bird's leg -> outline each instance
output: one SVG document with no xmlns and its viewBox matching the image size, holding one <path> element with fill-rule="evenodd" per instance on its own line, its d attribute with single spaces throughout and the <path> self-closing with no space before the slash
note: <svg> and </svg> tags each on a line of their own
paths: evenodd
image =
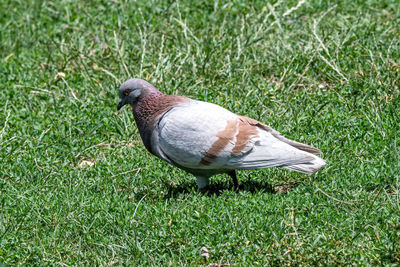
<svg viewBox="0 0 400 267">
<path fill-rule="evenodd" d="M 198 187 L 199 190 L 205 189 L 209 184 L 209 177 L 200 176 L 196 176 Z"/>
<path fill-rule="evenodd" d="M 232 179 L 233 181 L 234 187 L 236 190 L 239 186 L 236 174 L 236 171 L 234 170 L 230 171 L 229 170 L 228 174 Z"/>
</svg>

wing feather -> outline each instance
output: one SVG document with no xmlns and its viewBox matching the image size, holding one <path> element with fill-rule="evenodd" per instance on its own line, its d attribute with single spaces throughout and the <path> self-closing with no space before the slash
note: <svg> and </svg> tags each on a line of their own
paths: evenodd
<svg viewBox="0 0 400 267">
<path fill-rule="evenodd" d="M 180 104 L 166 112 L 158 121 L 154 139 L 155 150 L 160 151 L 159 156 L 169 162 L 173 161 L 183 167 L 193 169 L 258 169 L 278 166 L 307 173 L 312 173 L 325 165 L 325 161 L 314 155 L 320 153 L 319 149 L 287 139 L 271 128 L 255 120 L 242 116 L 238 116 L 219 106 L 210 103 L 198 101 L 191 101 L 187 103 Z"/>
</svg>

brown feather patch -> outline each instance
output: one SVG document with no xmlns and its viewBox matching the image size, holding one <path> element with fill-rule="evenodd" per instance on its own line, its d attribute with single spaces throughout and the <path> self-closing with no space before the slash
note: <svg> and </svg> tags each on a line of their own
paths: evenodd
<svg viewBox="0 0 400 267">
<path fill-rule="evenodd" d="M 249 142 L 253 137 L 258 136 L 257 126 L 253 124 L 255 123 L 253 121 L 258 122 L 254 120 L 247 117 L 242 116 L 238 116 L 239 120 L 239 131 L 236 137 L 236 142 L 234 147 L 232 151 L 232 156 L 237 156 L 241 154 L 242 152 L 246 147 Z"/>
<path fill-rule="evenodd" d="M 306 144 L 301 143 L 288 139 L 283 136 L 277 131 L 270 127 L 256 120 L 246 117 L 242 116 L 238 116 L 242 119 L 246 120 L 250 124 L 258 127 L 272 134 L 275 138 L 296 148 L 313 154 L 321 154 L 322 152 L 318 149 Z"/>
<path fill-rule="evenodd" d="M 211 147 L 208 151 L 203 153 L 203 157 L 200 162 L 200 164 L 206 165 L 210 165 L 216 159 L 218 155 L 234 138 L 237 131 L 237 127 L 238 121 L 236 120 L 230 120 L 226 122 L 228 123 L 227 124 L 223 131 L 218 132 L 216 136 L 219 138 L 213 143 Z"/>
</svg>

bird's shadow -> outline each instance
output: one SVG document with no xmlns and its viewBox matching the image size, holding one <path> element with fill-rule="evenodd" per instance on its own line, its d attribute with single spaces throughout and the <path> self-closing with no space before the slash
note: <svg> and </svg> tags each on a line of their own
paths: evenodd
<svg viewBox="0 0 400 267">
<path fill-rule="evenodd" d="M 210 184 L 206 189 L 202 190 L 198 190 L 196 182 L 190 181 L 186 181 L 177 185 L 165 184 L 167 189 L 167 193 L 165 196 L 166 199 L 174 198 L 180 195 L 191 194 L 197 191 L 201 193 L 206 196 L 218 196 L 224 193 L 224 191 L 236 191 L 238 192 L 243 191 L 253 193 L 263 192 L 267 193 L 272 194 L 280 193 L 285 194 L 291 189 L 298 186 L 301 182 L 294 182 L 282 184 L 276 184 L 272 185 L 264 181 L 261 182 L 252 180 L 241 181 L 238 188 L 234 188 L 233 184 L 228 184 L 222 181 L 218 181 Z"/>
</svg>

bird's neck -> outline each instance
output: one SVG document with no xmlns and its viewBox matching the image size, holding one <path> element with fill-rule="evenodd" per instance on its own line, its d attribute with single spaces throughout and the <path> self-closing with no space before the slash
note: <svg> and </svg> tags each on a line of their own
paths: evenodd
<svg viewBox="0 0 400 267">
<path fill-rule="evenodd" d="M 171 95 L 167 95 L 162 93 L 158 91 L 154 91 L 147 94 L 142 95 L 137 102 L 133 107 L 133 114 L 140 133 L 142 139 L 147 149 L 151 152 L 151 136 L 158 119 L 166 112 L 176 105 L 182 102 L 186 101 L 190 101 L 190 99 L 181 96 Z"/>
<path fill-rule="evenodd" d="M 161 103 L 163 102 L 162 99 L 168 95 L 166 95 L 157 90 L 155 91 L 147 92 L 143 92 L 136 103 L 133 106 L 133 112 L 135 119 L 138 124 L 141 124 L 142 121 L 147 121 L 157 114 L 158 111 Z"/>
<path fill-rule="evenodd" d="M 164 94 L 158 91 L 149 92 L 149 93 L 142 94 L 136 103 L 132 105 L 134 118 L 136 123 L 142 140 L 144 144 L 148 151 L 152 153 L 151 142 L 151 138 L 154 127 L 154 121 L 158 111 L 157 105 L 160 101 Z"/>
<path fill-rule="evenodd" d="M 188 98 L 181 96 L 171 95 L 167 95 L 162 93 L 158 91 L 154 91 L 152 92 L 141 96 L 137 102 L 133 107 L 133 113 L 136 121 L 139 127 L 148 123 L 153 123 L 155 119 L 171 108 L 175 105 L 181 102 L 190 100 Z"/>
</svg>

